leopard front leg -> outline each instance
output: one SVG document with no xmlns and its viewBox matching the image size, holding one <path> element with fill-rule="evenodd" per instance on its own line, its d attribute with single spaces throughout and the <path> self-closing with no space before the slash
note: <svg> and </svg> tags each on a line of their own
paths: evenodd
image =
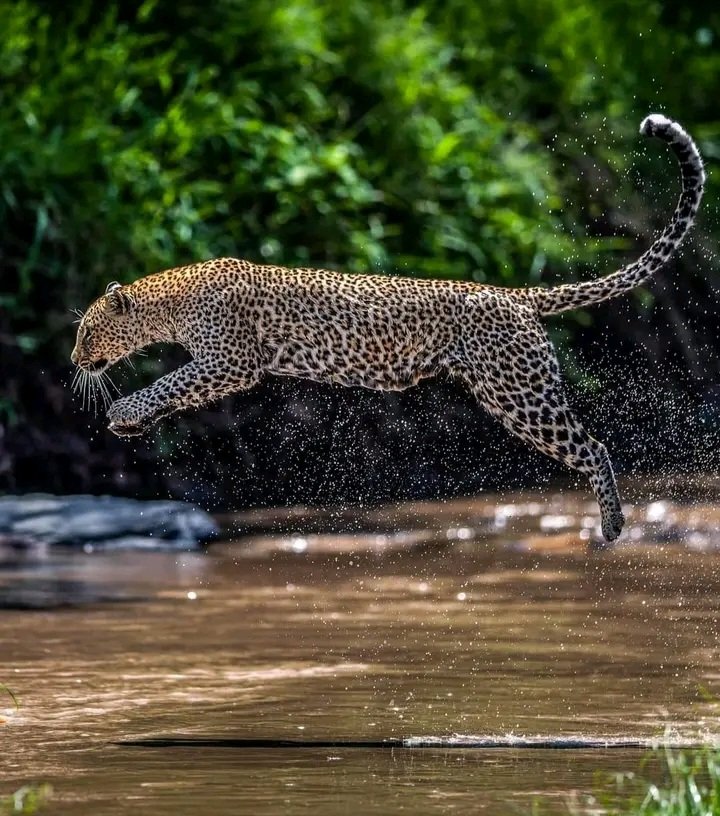
<svg viewBox="0 0 720 816">
<path fill-rule="evenodd" d="M 130 436 L 141 435 L 153 424 L 167 415 L 186 408 L 200 406 L 231 393 L 251 387 L 259 378 L 258 372 L 237 372 L 226 360 L 222 363 L 205 360 L 194 360 L 180 368 L 162 377 L 150 386 L 114 402 L 107 411 L 108 429 L 119 436 Z"/>
</svg>

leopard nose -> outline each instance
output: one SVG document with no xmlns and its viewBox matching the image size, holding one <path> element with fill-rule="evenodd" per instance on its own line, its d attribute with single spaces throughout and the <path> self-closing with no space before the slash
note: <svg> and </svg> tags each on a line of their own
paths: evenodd
<svg viewBox="0 0 720 816">
<path fill-rule="evenodd" d="M 77 351 L 74 349 L 71 354 L 71 362 L 75 365 L 77 365 L 79 357 Z"/>
</svg>

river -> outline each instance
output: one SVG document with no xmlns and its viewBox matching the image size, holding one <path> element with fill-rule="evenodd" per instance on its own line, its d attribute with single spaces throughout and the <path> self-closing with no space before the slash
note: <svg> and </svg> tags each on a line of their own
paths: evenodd
<svg viewBox="0 0 720 816">
<path fill-rule="evenodd" d="M 714 502 L 679 504 L 647 497 L 633 509 L 622 543 L 611 549 L 591 547 L 595 510 L 585 493 L 521 495 L 330 514 L 258 512 L 225 518 L 226 527 L 243 531 L 198 552 L 7 552 L 0 555 L 0 680 L 16 693 L 20 706 L 0 698 L 0 795 L 31 781 L 51 783 L 54 790 L 47 813 L 61 814 L 336 814 L 529 813 L 538 801 L 544 814 L 566 813 L 613 773 L 638 770 L 648 746 L 661 739 L 677 745 L 718 740 L 720 549 L 720 512 Z"/>
</svg>

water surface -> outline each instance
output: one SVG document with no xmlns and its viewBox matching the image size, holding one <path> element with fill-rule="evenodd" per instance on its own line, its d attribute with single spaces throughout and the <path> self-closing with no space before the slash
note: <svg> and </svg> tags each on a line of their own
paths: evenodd
<svg viewBox="0 0 720 816">
<path fill-rule="evenodd" d="M 641 504 L 631 517 L 625 544 L 609 551 L 592 548 L 594 513 L 586 498 L 569 494 L 540 501 L 526 497 L 385 510 L 354 523 L 350 517 L 335 517 L 336 533 L 289 515 L 258 514 L 234 519 L 247 535 L 241 540 L 213 545 L 204 553 L 6 553 L 0 563 L 0 678 L 19 695 L 21 708 L 0 701 L 0 793 L 34 780 L 53 783 L 52 813 L 102 814 L 343 813 L 528 812 L 539 797 L 549 813 L 567 813 L 568 801 L 594 789 L 597 772 L 635 771 L 647 745 L 660 738 L 679 743 L 718 739 L 719 648 L 717 623 L 720 564 L 717 512 L 712 505 Z"/>
</svg>

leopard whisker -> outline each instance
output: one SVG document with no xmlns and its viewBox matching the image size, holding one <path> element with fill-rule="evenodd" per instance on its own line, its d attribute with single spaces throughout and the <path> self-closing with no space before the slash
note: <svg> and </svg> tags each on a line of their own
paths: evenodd
<svg viewBox="0 0 720 816">
<path fill-rule="evenodd" d="M 114 389 L 117 394 L 121 394 L 119 387 L 115 383 L 107 372 L 102 372 L 101 377 L 106 383 Z"/>
<path fill-rule="evenodd" d="M 112 403 L 112 396 L 109 389 L 108 382 L 114 386 L 114 384 L 104 372 L 96 379 L 103 399 L 103 409 L 107 408 L 108 405 Z"/>
<path fill-rule="evenodd" d="M 106 371 L 92 372 L 76 367 L 71 383 L 71 390 L 80 397 L 82 410 L 87 410 L 92 406 L 96 416 L 101 402 L 103 410 L 114 401 L 113 392 L 119 395 L 121 391 Z"/>
<path fill-rule="evenodd" d="M 87 390 L 87 407 L 89 410 L 92 406 L 95 416 L 97 413 L 96 399 L 95 392 L 95 386 L 92 378 L 89 372 L 86 376 Z"/>
<path fill-rule="evenodd" d="M 83 384 L 83 374 L 82 370 L 78 368 L 75 373 L 72 383 L 72 388 L 73 392 L 77 394 L 82 400 Z"/>
<path fill-rule="evenodd" d="M 79 380 L 79 394 L 81 398 L 81 406 L 84 411 L 86 408 L 86 403 L 87 387 L 86 376 L 85 372 L 81 370 Z"/>
<path fill-rule="evenodd" d="M 92 389 L 92 385 L 90 381 L 90 376 L 85 371 L 83 378 L 84 395 L 83 402 L 83 407 L 85 410 L 89 410 L 91 406 Z"/>
<path fill-rule="evenodd" d="M 97 416 L 101 400 L 104 408 L 106 404 L 106 387 L 99 373 L 94 373 L 91 377 L 95 415 Z"/>
<path fill-rule="evenodd" d="M 107 388 L 106 384 L 101 380 L 96 380 L 97 389 L 97 393 L 102 401 L 102 407 L 104 408 L 109 404 L 110 398 Z M 96 407 L 99 400 L 96 400 Z"/>
</svg>

